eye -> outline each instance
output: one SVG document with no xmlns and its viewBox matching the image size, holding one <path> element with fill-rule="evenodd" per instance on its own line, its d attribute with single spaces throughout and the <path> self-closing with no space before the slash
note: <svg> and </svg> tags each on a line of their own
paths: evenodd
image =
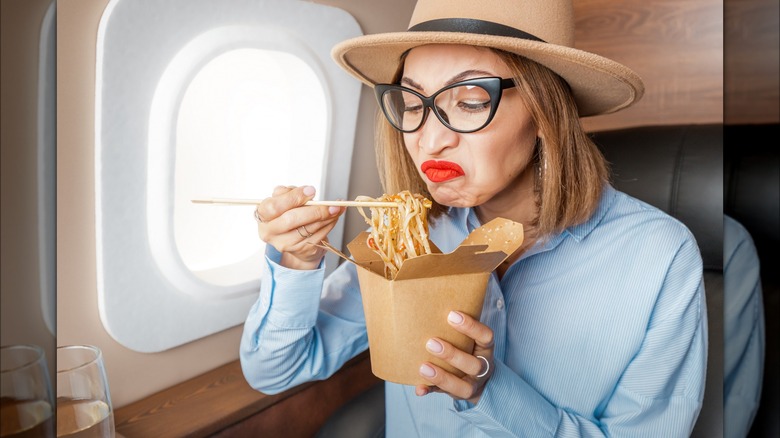
<svg viewBox="0 0 780 438">
<path fill-rule="evenodd" d="M 458 102 L 458 108 L 463 111 L 468 112 L 478 112 L 483 111 L 490 108 L 491 100 L 466 100 Z"/>
<path fill-rule="evenodd" d="M 491 107 L 491 99 L 489 93 L 481 87 L 472 85 L 463 85 L 451 89 L 446 93 L 447 98 L 458 111 L 466 113 L 471 113 L 482 112 Z"/>
<path fill-rule="evenodd" d="M 411 104 L 406 104 L 403 109 L 405 113 L 412 112 L 418 112 L 422 110 L 423 106 L 422 104 L 416 103 L 409 103 Z"/>
</svg>

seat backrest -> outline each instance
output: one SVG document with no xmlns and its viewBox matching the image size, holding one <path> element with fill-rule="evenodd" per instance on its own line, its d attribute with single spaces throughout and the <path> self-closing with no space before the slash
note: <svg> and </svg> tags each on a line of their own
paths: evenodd
<svg viewBox="0 0 780 438">
<path fill-rule="evenodd" d="M 780 124 L 768 124 L 764 125 L 730 125 L 723 128 L 726 140 L 724 174 L 725 212 L 743 225 L 750 233 L 755 243 L 763 266 L 778 266 L 764 262 L 770 260 L 777 261 L 780 244 L 780 148 L 776 145 L 780 136 Z M 762 271 L 776 281 L 779 273 L 775 268 Z"/>
<path fill-rule="evenodd" d="M 760 404 L 750 431 L 749 438 L 780 437 L 780 420 L 777 414 L 780 410 L 780 351 L 775 347 L 780 341 L 780 271 L 775 267 L 780 266 L 780 148 L 776 145 L 780 136 L 780 123 L 747 125 L 728 125 L 724 127 L 725 212 L 744 226 L 751 235 L 759 257 L 765 328 L 765 351 Z"/>
<path fill-rule="evenodd" d="M 657 207 L 682 221 L 693 233 L 701 250 L 705 269 L 723 270 L 723 125 L 709 125 L 649 126 L 593 133 L 593 139 L 601 148 L 612 167 L 613 184 L 617 189 Z"/>
<path fill-rule="evenodd" d="M 719 124 L 702 125 L 648 126 L 593 133 L 592 137 L 599 146 L 612 167 L 613 185 L 617 189 L 657 207 L 680 220 L 692 231 L 700 248 L 704 264 L 704 277 L 707 303 L 709 345 L 706 383 L 703 406 L 693 432 L 692 437 L 714 437 L 723 435 L 723 200 L 723 126 Z"/>
</svg>

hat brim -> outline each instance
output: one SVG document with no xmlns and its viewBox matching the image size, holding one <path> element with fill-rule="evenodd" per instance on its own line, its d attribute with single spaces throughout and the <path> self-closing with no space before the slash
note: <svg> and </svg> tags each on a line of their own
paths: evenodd
<svg viewBox="0 0 780 438">
<path fill-rule="evenodd" d="M 572 89 L 580 117 L 611 113 L 629 106 L 641 98 L 644 93 L 644 86 L 640 77 L 630 69 L 619 63 L 592 53 L 569 47 L 518 38 L 458 32 L 395 32 L 363 36 L 343 41 L 333 48 L 332 57 L 346 71 L 369 86 L 392 81 L 402 54 L 411 48 L 431 44 L 462 44 L 494 48 L 521 55 L 545 66 L 566 80 Z"/>
</svg>

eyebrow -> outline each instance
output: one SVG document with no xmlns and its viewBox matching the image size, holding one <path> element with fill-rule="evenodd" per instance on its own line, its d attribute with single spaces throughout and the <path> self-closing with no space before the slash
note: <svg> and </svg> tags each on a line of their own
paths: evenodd
<svg viewBox="0 0 780 438">
<path fill-rule="evenodd" d="M 482 70 L 477 70 L 467 70 L 460 73 L 447 80 L 443 86 L 445 87 L 454 83 L 462 81 L 472 77 L 479 76 L 477 77 L 488 76 L 494 76 L 496 74 Z M 424 87 L 412 79 L 405 76 L 401 79 L 400 84 L 410 86 L 408 87 L 414 88 L 420 91 L 424 91 Z"/>
</svg>

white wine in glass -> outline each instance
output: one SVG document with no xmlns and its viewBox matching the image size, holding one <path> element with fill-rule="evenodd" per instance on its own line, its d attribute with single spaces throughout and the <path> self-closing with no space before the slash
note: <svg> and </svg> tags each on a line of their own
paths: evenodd
<svg viewBox="0 0 780 438">
<path fill-rule="evenodd" d="M 15 345 L 0 347 L 0 377 L 2 387 L 0 395 L 0 438 L 25 438 L 54 437 L 53 400 L 49 375 L 44 352 L 40 347 L 33 345 Z"/>
<path fill-rule="evenodd" d="M 82 438 L 115 438 L 114 421 L 109 389 L 101 352 L 97 347 L 83 345 L 59 347 L 57 348 L 57 437 Z"/>
</svg>

